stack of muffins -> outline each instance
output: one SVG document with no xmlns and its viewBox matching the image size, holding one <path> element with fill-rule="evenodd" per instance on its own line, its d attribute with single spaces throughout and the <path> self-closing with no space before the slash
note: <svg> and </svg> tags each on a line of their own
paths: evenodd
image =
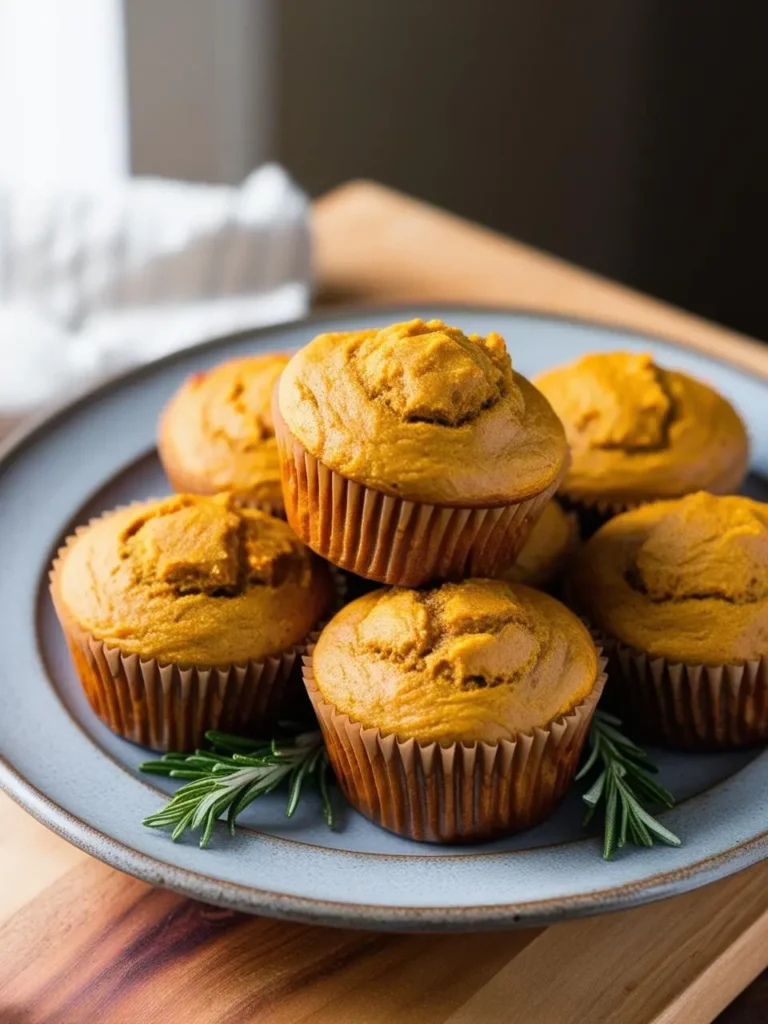
<svg viewBox="0 0 768 1024">
<path fill-rule="evenodd" d="M 548 816 L 571 782 L 605 679 L 602 646 L 610 653 L 610 694 L 640 735 L 683 747 L 740 745 L 768 738 L 768 508 L 744 498 L 713 496 L 737 489 L 749 464 L 746 433 L 731 405 L 704 384 L 657 367 L 649 357 L 619 353 L 589 356 L 531 383 L 514 371 L 501 336 L 469 336 L 438 321 L 415 321 L 375 330 L 320 335 L 292 357 L 271 355 L 235 361 L 189 379 L 161 418 L 158 449 L 177 496 L 111 512 L 68 537 L 52 569 L 52 594 L 80 677 L 95 712 L 121 735 L 157 749 L 189 749 L 212 728 L 256 734 L 300 709 L 299 668 L 340 784 L 352 804 L 373 821 L 406 837 L 444 842 L 476 840 L 523 829 Z M 383 585 L 344 605 L 344 578 L 351 573 Z M 558 589 L 565 576 L 564 598 L 593 628 L 543 588 Z"/>
</svg>

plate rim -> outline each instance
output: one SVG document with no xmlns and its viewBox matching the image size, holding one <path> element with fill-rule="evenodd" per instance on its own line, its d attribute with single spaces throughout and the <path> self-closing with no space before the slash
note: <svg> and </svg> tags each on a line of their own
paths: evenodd
<svg viewBox="0 0 768 1024">
<path fill-rule="evenodd" d="M 626 883 L 575 895 L 513 904 L 478 905 L 469 907 L 399 906 L 341 902 L 275 892 L 254 886 L 214 879 L 210 875 L 154 858 L 97 830 L 57 804 L 26 779 L 5 757 L 0 754 L 0 788 L 37 820 L 85 852 L 148 883 L 224 907 L 309 923 L 388 930 L 468 931 L 548 924 L 561 919 L 615 911 L 697 888 L 748 867 L 768 856 L 768 829 L 735 846 L 681 868 L 649 875 L 640 882 Z M 57 421 L 112 391 L 139 380 L 195 351 L 203 352 L 228 343 L 267 337 L 277 331 L 333 324 L 358 312 L 363 317 L 379 312 L 383 318 L 414 317 L 433 306 L 449 313 L 512 317 L 570 324 L 637 340 L 653 340 L 695 354 L 760 381 L 768 383 L 768 358 L 755 341 L 738 339 L 743 350 L 762 356 L 766 367 L 750 365 L 661 334 L 565 314 L 518 307 L 430 301 L 419 303 L 341 306 L 305 317 L 217 336 L 107 378 L 70 399 L 50 407 L 0 443 L 0 473 L 41 434 L 56 428 Z"/>
<path fill-rule="evenodd" d="M 565 910 L 569 919 L 625 910 L 645 903 L 688 892 L 752 866 L 768 856 L 768 829 L 728 850 L 677 869 L 648 876 L 641 882 L 630 883 L 570 896 L 508 904 L 475 905 L 470 907 L 404 906 L 342 902 L 273 892 L 252 885 L 216 880 L 207 874 L 159 860 L 99 831 L 61 807 L 25 779 L 13 766 L 0 754 L 0 788 L 41 823 L 89 855 L 146 883 L 221 907 L 308 924 L 391 931 L 432 931 L 437 932 L 488 931 L 514 927 L 533 927 L 560 922 Z M 116 851 L 120 858 L 108 856 Z"/>
</svg>

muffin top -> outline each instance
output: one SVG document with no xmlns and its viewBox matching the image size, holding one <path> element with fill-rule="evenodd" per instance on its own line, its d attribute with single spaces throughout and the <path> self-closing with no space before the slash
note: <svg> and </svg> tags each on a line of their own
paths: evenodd
<svg viewBox="0 0 768 1024">
<path fill-rule="evenodd" d="M 594 687 L 598 672 L 597 652 L 587 629 L 566 607 L 544 593 L 502 581 L 473 579 L 420 591 L 397 588 L 378 589 L 350 603 L 336 615 L 322 633 L 312 657 L 315 682 L 324 699 L 362 725 L 425 742 L 492 742 L 544 727 L 585 700 Z"/>
<path fill-rule="evenodd" d="M 552 583 L 563 568 L 576 543 L 577 534 L 574 516 L 566 514 L 556 500 L 552 500 L 544 508 L 540 517 L 535 523 L 515 563 L 501 574 L 502 578 L 514 583 L 521 583 L 536 587 L 543 587 Z"/>
<path fill-rule="evenodd" d="M 241 501 L 281 508 L 283 503 L 278 459 L 271 408 L 272 393 L 277 380 L 289 359 L 287 354 L 271 353 L 226 362 L 206 372 L 197 373 L 188 378 L 169 403 L 161 419 L 159 445 L 161 457 L 171 476 L 182 484 L 183 488 L 194 493 L 207 494 L 230 491 Z"/>
<path fill-rule="evenodd" d="M 525 378 L 514 372 L 502 338 L 497 334 L 467 336 L 437 320 L 417 320 L 380 329 L 320 335 L 292 358 L 279 384 L 279 410 L 293 436 L 317 459 L 349 479 L 385 493 L 410 500 L 449 505 L 500 505 L 541 493 L 559 477 L 566 457 L 565 433 L 547 401 Z"/>
<path fill-rule="evenodd" d="M 81 530 L 66 548 L 53 583 L 57 598 L 68 615 L 98 639 L 131 653 L 168 662 L 201 665 L 219 665 L 265 659 L 300 642 L 330 607 L 334 590 L 329 568 L 304 547 L 285 523 L 261 512 L 240 507 L 230 496 L 203 497 L 181 495 L 113 511 Z"/>
<path fill-rule="evenodd" d="M 659 368 L 649 354 L 614 352 L 587 355 L 571 363 L 540 375 L 535 380 L 563 422 L 571 450 L 571 463 L 561 490 L 570 496 L 589 500 L 626 501 L 676 497 L 701 489 L 725 493 L 738 489 L 748 466 L 748 441 L 744 425 L 731 405 L 711 387 L 683 373 Z"/>
<path fill-rule="evenodd" d="M 602 527 L 581 550 L 569 581 L 569 593 L 579 610 L 597 627 L 634 648 L 677 662 L 716 664 L 740 662 L 768 655 L 768 505 L 741 496 L 720 497 L 698 492 L 678 500 L 653 503 L 619 515 Z"/>
</svg>

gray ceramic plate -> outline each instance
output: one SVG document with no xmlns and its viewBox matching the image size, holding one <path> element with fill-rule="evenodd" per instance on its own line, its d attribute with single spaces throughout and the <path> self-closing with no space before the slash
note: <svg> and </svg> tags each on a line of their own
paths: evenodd
<svg viewBox="0 0 768 1024">
<path fill-rule="evenodd" d="M 352 312 L 283 326 L 207 345 L 169 359 L 110 384 L 47 419 L 14 445 L 0 464 L 0 650 L 0 782 L 23 806 L 67 839 L 123 871 L 198 898 L 242 910 L 332 924 L 400 929 L 474 929 L 543 922 L 626 907 L 692 888 L 749 865 L 768 853 L 768 755 L 759 750 L 724 755 L 659 755 L 665 781 L 681 799 L 678 806 L 661 819 L 685 840 L 680 849 L 627 850 L 609 865 L 601 861 L 598 835 L 582 833 L 580 799 L 573 791 L 551 821 L 519 837 L 476 848 L 440 848 L 407 842 L 375 828 L 337 799 L 341 822 L 337 832 L 326 831 L 313 796 L 290 822 L 284 818 L 284 799 L 277 795 L 253 804 L 235 840 L 218 831 L 209 850 L 200 852 L 194 840 L 173 844 L 167 834 L 142 828 L 141 819 L 162 802 L 161 787 L 135 770 L 146 752 L 113 736 L 89 711 L 75 679 L 48 597 L 46 576 L 52 553 L 71 526 L 115 505 L 169 490 L 153 450 L 155 426 L 160 408 L 188 373 L 248 351 L 297 348 L 318 332 L 382 324 L 418 315 L 438 316 L 471 332 L 500 331 L 506 338 L 517 368 L 528 375 L 591 350 L 651 349 L 663 364 L 686 370 L 711 381 L 735 402 L 749 425 L 754 443 L 752 493 L 768 497 L 768 382 L 669 344 L 581 323 L 506 312 L 442 307 Z"/>
</svg>

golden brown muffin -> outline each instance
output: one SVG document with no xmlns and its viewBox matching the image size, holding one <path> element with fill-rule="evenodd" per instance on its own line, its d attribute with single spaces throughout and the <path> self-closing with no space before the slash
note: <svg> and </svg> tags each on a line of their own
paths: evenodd
<svg viewBox="0 0 768 1024">
<path fill-rule="evenodd" d="M 628 722 L 652 737 L 677 746 L 735 746 L 768 738 L 768 506 L 747 498 L 697 493 L 678 500 L 653 503 L 617 516 L 599 530 L 575 559 L 567 590 L 574 604 L 620 652 L 617 662 L 621 677 L 610 688 L 628 710 Z"/>
<path fill-rule="evenodd" d="M 737 490 L 748 469 L 749 447 L 745 427 L 733 407 L 711 387 L 683 373 L 658 367 L 649 354 L 617 352 L 592 354 L 538 376 L 535 381 L 563 422 L 571 450 L 571 462 L 560 493 L 573 501 L 610 513 L 650 500 L 679 497 L 698 490 L 727 494 Z"/>
<path fill-rule="evenodd" d="M 564 511 L 557 501 L 552 500 L 545 507 L 540 517 L 536 522 L 514 564 L 502 573 L 501 578 L 513 583 L 519 583 L 539 588 L 551 587 L 558 582 L 576 546 L 578 529 L 575 516 Z"/>
<path fill-rule="evenodd" d="M 352 803 L 379 824 L 411 837 L 441 840 L 470 839 L 520 829 L 547 815 L 570 782 L 603 681 L 599 654 L 586 628 L 567 608 L 545 593 L 502 581 L 474 579 L 419 591 L 398 588 L 373 591 L 344 607 L 325 628 L 310 658 L 305 659 L 305 681 L 325 735 L 334 770 Z M 457 810 L 448 791 L 454 788 L 461 807 Z"/>
<path fill-rule="evenodd" d="M 302 539 L 338 565 L 374 579 L 413 586 L 436 578 L 494 574 L 514 559 L 537 515 L 558 485 L 567 458 L 564 430 L 547 402 L 526 379 L 514 371 L 500 335 L 469 336 L 438 321 L 416 320 L 384 329 L 320 335 L 292 358 L 279 382 L 274 413 L 288 518 Z"/>
<path fill-rule="evenodd" d="M 51 593 L 87 695 L 94 709 L 115 731 L 150 746 L 194 746 L 210 728 L 251 729 L 279 703 L 301 643 L 333 603 L 334 585 L 330 569 L 303 546 L 285 523 L 256 510 L 240 507 L 230 496 L 205 497 L 182 495 L 114 511 L 84 527 L 68 540 L 53 568 Z"/>
<path fill-rule="evenodd" d="M 290 356 L 280 353 L 270 353 L 226 362 L 208 371 L 193 374 L 178 391 L 164 411 L 160 423 L 158 445 L 161 460 L 172 486 L 179 492 L 209 495 L 229 490 L 241 503 L 276 513 L 282 512 L 283 505 L 278 458 L 271 409 L 272 391 Z"/>
</svg>

